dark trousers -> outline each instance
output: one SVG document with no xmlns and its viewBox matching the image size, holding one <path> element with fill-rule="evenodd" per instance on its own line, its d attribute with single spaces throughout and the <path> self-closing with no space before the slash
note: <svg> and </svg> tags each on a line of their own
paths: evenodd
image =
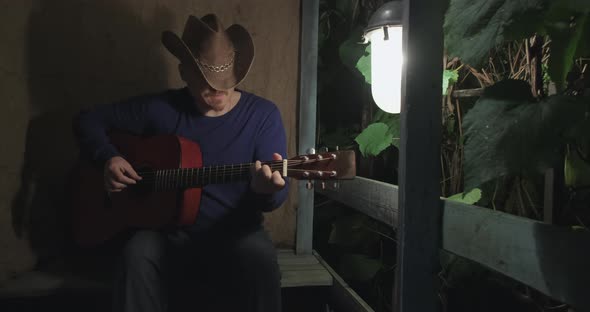
<svg viewBox="0 0 590 312">
<path fill-rule="evenodd" d="M 116 281 L 113 299 L 115 311 L 146 311 L 228 311 L 277 312 L 281 311 L 280 271 L 277 262 L 276 252 L 271 240 L 261 225 L 252 228 L 236 232 L 227 231 L 231 234 L 215 233 L 201 236 L 197 239 L 181 230 L 167 231 L 150 231 L 144 230 L 134 233 L 124 246 L 120 273 Z"/>
</svg>

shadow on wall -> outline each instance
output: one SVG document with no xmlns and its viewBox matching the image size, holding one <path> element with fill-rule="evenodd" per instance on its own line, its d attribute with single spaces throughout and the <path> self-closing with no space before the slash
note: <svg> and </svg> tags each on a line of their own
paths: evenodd
<svg viewBox="0 0 590 312">
<path fill-rule="evenodd" d="M 22 184 L 13 201 L 13 226 L 17 236 L 27 238 L 38 257 L 40 267 L 59 259 L 70 243 L 69 233 L 70 227 L 67 202 L 66 177 L 68 172 L 74 165 L 78 155 L 72 132 L 72 120 L 77 111 L 101 103 L 106 103 L 137 94 L 161 90 L 167 86 L 168 72 L 163 58 L 167 57 L 161 48 L 160 37 L 162 31 L 171 27 L 173 19 L 171 12 L 164 8 L 154 8 L 147 19 L 143 2 L 134 2 L 134 7 L 127 6 L 121 1 L 109 1 L 45 0 L 37 2 L 30 15 L 26 46 L 28 66 L 27 71 L 31 110 L 31 119 L 28 126 L 24 165 L 22 169 Z"/>
</svg>

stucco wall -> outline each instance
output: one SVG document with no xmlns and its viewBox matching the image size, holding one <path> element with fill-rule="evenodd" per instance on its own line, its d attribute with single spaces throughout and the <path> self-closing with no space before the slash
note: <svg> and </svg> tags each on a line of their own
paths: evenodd
<svg viewBox="0 0 590 312">
<path fill-rule="evenodd" d="M 32 268 L 39 258 L 55 256 L 62 245 L 67 214 L 62 208 L 65 174 L 76 159 L 76 150 L 70 128 L 72 115 L 82 108 L 142 93 L 183 86 L 176 72 L 177 62 L 160 44 L 161 31 L 167 29 L 180 33 L 188 14 L 199 16 L 212 12 L 218 14 L 227 27 L 236 21 L 250 30 L 256 45 L 257 55 L 250 75 L 241 87 L 272 100 L 280 107 L 289 138 L 289 155 L 295 154 L 299 27 L 299 0 L 238 0 L 210 1 L 117 0 L 103 1 L 59 0 L 22 1 L 1 1 L 0 8 L 0 38 L 4 39 L 0 47 L 0 126 L 0 282 L 12 275 Z M 267 224 L 277 245 L 293 245 L 295 223 L 295 189 L 291 189 L 289 200 L 282 208 L 268 216 Z"/>
</svg>

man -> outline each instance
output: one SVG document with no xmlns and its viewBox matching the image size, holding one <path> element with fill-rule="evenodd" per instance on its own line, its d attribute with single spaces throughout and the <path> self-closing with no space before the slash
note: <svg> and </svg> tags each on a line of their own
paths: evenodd
<svg viewBox="0 0 590 312">
<path fill-rule="evenodd" d="M 157 94 L 132 98 L 119 103 L 99 107 L 81 113 L 76 120 L 76 131 L 82 154 L 97 163 L 104 164 L 105 189 L 110 192 L 119 192 L 143 179 L 108 140 L 108 130 L 120 129 L 140 135 L 175 134 L 197 142 L 201 148 L 204 166 L 255 162 L 250 182 L 206 185 L 203 189 L 200 210 L 194 225 L 161 231 L 143 230 L 134 233 L 125 244 L 120 274 L 114 292 L 115 311 L 165 311 L 180 306 L 192 311 L 205 311 L 198 308 L 205 306 L 214 311 L 280 311 L 280 275 L 274 246 L 262 226 L 262 212 L 275 209 L 283 203 L 287 195 L 287 184 L 278 171 L 272 172 L 268 166 L 261 166 L 260 160 L 280 160 L 286 156 L 286 136 L 279 112 L 274 103 L 235 87 L 243 81 L 250 68 L 254 57 L 254 47 L 250 34 L 239 24 L 225 29 L 215 15 L 207 15 L 199 19 L 191 15 L 187 21 L 181 38 L 169 31 L 163 32 L 162 43 L 180 62 L 178 69 L 186 87 Z"/>
</svg>

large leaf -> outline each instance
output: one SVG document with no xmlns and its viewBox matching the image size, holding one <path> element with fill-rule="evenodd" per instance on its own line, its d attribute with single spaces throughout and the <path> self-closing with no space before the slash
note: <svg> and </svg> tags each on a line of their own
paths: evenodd
<svg viewBox="0 0 590 312">
<path fill-rule="evenodd" d="M 400 131 L 401 133 L 400 124 L 400 114 L 393 114 L 385 112 L 379 108 L 374 115 L 373 122 L 378 122 L 385 123 L 389 128 L 388 133 L 392 135 L 392 140 L 391 144 L 399 149 L 400 137 Z"/>
<path fill-rule="evenodd" d="M 371 47 L 372 46 L 368 45 L 365 48 L 365 54 L 362 55 L 357 62 L 355 68 L 361 73 L 364 78 L 366 83 L 371 84 L 371 64 L 370 57 Z"/>
<path fill-rule="evenodd" d="M 444 27 L 445 44 L 448 54 L 452 57 L 457 56 L 465 63 L 478 67 L 486 57 L 491 49 L 503 43 L 508 36 L 505 32 L 509 26 L 513 32 L 519 32 L 519 36 L 525 37 L 531 35 L 535 27 L 531 27 L 526 23 L 520 23 L 516 17 L 521 17 L 532 11 L 538 11 L 544 8 L 547 0 L 451 0 L 445 16 Z M 520 30 L 512 24 L 517 24 L 527 27 L 526 31 Z M 510 39 L 516 39 L 514 35 L 510 35 Z"/>
<path fill-rule="evenodd" d="M 368 45 L 363 43 L 362 34 L 364 30 L 360 27 L 356 27 L 350 34 L 347 40 L 346 40 L 340 45 L 338 50 L 341 61 L 349 70 L 359 77 L 363 77 L 362 71 L 366 71 L 366 67 L 370 65 L 369 56 L 370 50 L 366 50 Z M 358 65 L 360 61 L 361 65 Z M 368 76 L 370 77 L 370 71 Z"/>
<path fill-rule="evenodd" d="M 373 118 L 373 122 L 356 137 L 355 140 L 359 145 L 359 149 L 363 156 L 376 156 L 391 145 L 399 148 L 400 130 L 400 115 L 387 113 L 378 109 Z"/>
<path fill-rule="evenodd" d="M 476 203 L 480 200 L 482 196 L 482 191 L 478 188 L 474 188 L 466 194 L 465 193 L 461 193 L 450 196 L 448 199 L 472 205 Z"/>
<path fill-rule="evenodd" d="M 573 129 L 584 128 L 579 125 L 590 122 L 586 116 L 588 98 L 564 96 L 552 96 L 541 102 L 534 102 L 530 90 L 530 86 L 525 81 L 506 80 L 486 89 L 482 96 L 465 116 L 463 125 L 465 130 L 465 190 L 468 191 L 493 179 L 510 174 L 527 174 L 541 171 L 554 164 L 559 150 Z"/>
<path fill-rule="evenodd" d="M 587 159 L 590 149 L 587 144 L 580 146 L 569 146 L 566 152 L 564 164 L 564 176 L 565 184 L 569 187 L 586 187 L 590 186 L 590 164 Z"/>
<path fill-rule="evenodd" d="M 354 140 L 359 144 L 359 149 L 363 156 L 376 156 L 392 144 L 393 136 L 387 124 L 379 122 L 380 123 L 374 123 L 370 125 L 359 134 Z"/>
<path fill-rule="evenodd" d="M 548 67 L 548 71 L 552 81 L 554 81 L 558 90 L 562 90 L 565 83 L 567 75 L 572 68 L 575 57 L 585 54 L 588 38 L 583 37 L 590 24 L 589 14 L 585 14 L 576 16 L 576 23 L 570 24 L 570 17 L 574 12 L 564 11 L 554 20 L 551 19 L 547 21 L 546 29 L 551 38 L 551 50 Z"/>
</svg>

